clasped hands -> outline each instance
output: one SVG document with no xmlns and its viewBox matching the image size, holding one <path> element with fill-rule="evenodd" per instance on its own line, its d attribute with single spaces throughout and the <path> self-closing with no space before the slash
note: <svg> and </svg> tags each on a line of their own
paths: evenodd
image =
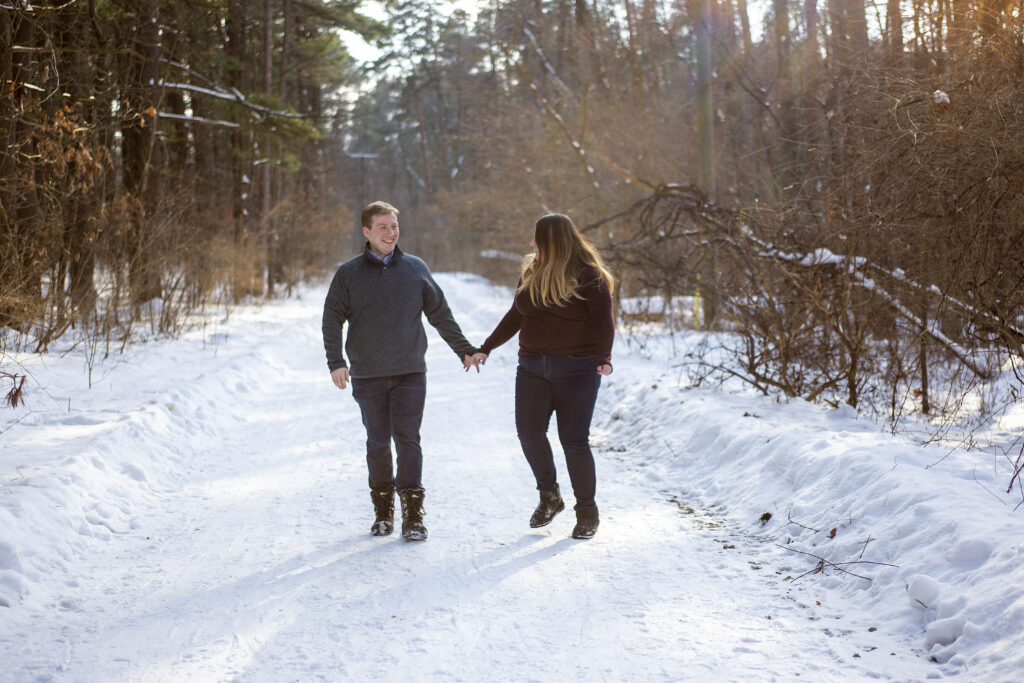
<svg viewBox="0 0 1024 683">
<path fill-rule="evenodd" d="M 480 367 L 484 365 L 488 356 L 488 354 L 482 352 L 478 352 L 471 355 L 464 356 L 463 365 L 464 363 L 464 369 L 467 373 L 471 368 L 475 368 L 479 374 Z"/>
</svg>

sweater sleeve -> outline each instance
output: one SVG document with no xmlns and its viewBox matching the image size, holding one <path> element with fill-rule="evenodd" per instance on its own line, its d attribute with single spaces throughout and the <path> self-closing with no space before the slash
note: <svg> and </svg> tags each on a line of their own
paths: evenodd
<svg viewBox="0 0 1024 683">
<path fill-rule="evenodd" d="M 522 316 L 517 312 L 514 303 L 503 317 L 494 330 L 481 347 L 480 351 L 489 355 L 494 349 L 500 346 L 509 340 L 520 330 L 522 322 Z"/>
<path fill-rule="evenodd" d="M 477 351 L 464 336 L 447 303 L 443 292 L 433 279 L 429 271 L 424 268 L 423 311 L 431 325 L 435 328 L 443 339 L 461 360 L 466 356 L 471 356 Z"/>
<path fill-rule="evenodd" d="M 584 289 L 586 303 L 593 327 L 597 349 L 596 353 L 598 364 L 611 364 L 611 353 L 615 329 L 611 292 L 605 279 L 599 275 L 596 279 L 587 284 Z"/>
<path fill-rule="evenodd" d="M 339 269 L 332 281 L 325 300 L 322 322 L 322 335 L 328 366 L 330 371 L 347 366 L 343 353 L 342 341 L 343 335 L 343 327 L 349 316 L 348 293 Z"/>
</svg>

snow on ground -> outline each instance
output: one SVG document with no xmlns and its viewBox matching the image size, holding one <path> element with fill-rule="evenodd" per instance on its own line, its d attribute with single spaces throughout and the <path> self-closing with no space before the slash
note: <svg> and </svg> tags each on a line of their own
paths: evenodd
<svg viewBox="0 0 1024 683">
<path fill-rule="evenodd" d="M 526 525 L 537 497 L 511 422 L 515 343 L 495 351 L 481 374 L 466 373 L 430 328 L 428 399 L 423 431 L 428 542 L 371 537 L 362 426 L 350 391 L 340 392 L 329 381 L 319 336 L 323 286 L 292 300 L 236 309 L 229 318 L 175 340 L 140 345 L 96 368 L 90 389 L 83 352 L 17 358 L 31 374 L 27 407 L 3 413 L 0 429 L 0 679 L 14 681 L 600 680 L 787 681 L 923 680 L 1017 681 L 1024 672 L 1024 513 L 1012 511 L 1004 480 L 978 455 L 946 454 L 889 436 L 851 412 L 683 386 L 671 356 L 688 338 L 618 341 L 614 372 L 602 385 L 594 428 L 601 527 L 592 541 L 570 540 L 571 509 L 540 531 Z M 438 276 L 467 335 L 478 344 L 505 311 L 511 293 L 471 275 Z"/>
</svg>

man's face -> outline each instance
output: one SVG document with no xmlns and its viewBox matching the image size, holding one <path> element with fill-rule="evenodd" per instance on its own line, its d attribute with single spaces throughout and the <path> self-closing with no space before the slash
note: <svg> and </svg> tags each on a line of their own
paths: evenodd
<svg viewBox="0 0 1024 683">
<path fill-rule="evenodd" d="M 372 215 L 371 227 L 363 226 L 363 233 L 369 242 L 371 249 L 380 256 L 386 256 L 392 253 L 397 243 L 399 236 L 399 226 L 397 218 L 394 213 Z"/>
</svg>

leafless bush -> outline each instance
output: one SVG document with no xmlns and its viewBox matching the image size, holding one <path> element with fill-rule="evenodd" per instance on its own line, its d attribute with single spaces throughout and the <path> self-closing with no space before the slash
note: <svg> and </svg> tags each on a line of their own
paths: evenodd
<svg viewBox="0 0 1024 683">
<path fill-rule="evenodd" d="M 712 287 L 693 278 L 712 236 L 718 252 L 717 296 L 721 302 L 719 346 L 706 348 L 699 356 L 685 361 L 700 382 L 738 378 L 763 392 L 802 397 L 835 405 L 845 403 L 897 423 L 909 411 L 938 416 L 940 428 L 971 413 L 987 420 L 995 410 L 1006 410 L 1007 403 L 979 404 L 975 399 L 984 382 L 994 376 L 1002 359 L 1018 352 L 1014 335 L 1008 334 L 979 334 L 1022 311 L 996 318 L 947 294 L 932 280 L 917 280 L 868 241 L 843 238 L 851 226 L 844 220 L 822 221 L 820 216 L 798 207 L 750 212 L 707 211 L 691 191 L 672 188 L 658 192 L 619 220 L 635 222 L 631 239 L 611 245 L 610 258 L 625 280 L 668 296 L 693 292 L 699 283 L 707 292 Z M 936 269 L 951 268 L 974 245 L 969 241 L 959 250 L 949 242 L 949 252 L 932 256 Z M 1017 293 L 1003 290 L 997 298 L 1001 303 Z"/>
<path fill-rule="evenodd" d="M 648 297 L 660 299 L 659 311 L 635 312 L 643 318 L 657 318 L 677 327 L 683 319 L 679 316 L 663 316 L 667 312 L 679 309 L 673 304 L 680 297 L 694 294 L 717 297 L 718 289 L 711 265 L 710 245 L 718 241 L 716 236 L 726 229 L 732 216 L 731 212 L 711 203 L 703 192 L 695 186 L 667 186 L 658 189 L 649 197 L 610 218 L 584 227 L 585 232 L 604 231 L 620 237 L 609 238 L 603 248 L 609 263 L 620 276 L 619 295 Z"/>
</svg>

